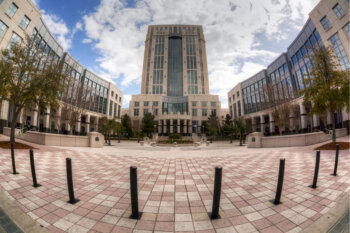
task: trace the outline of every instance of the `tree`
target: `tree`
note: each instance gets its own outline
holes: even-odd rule
[[[304,78],[305,89],[299,92],[304,95],[304,102],[311,102],[312,104],[309,114],[315,114],[322,115],[327,112],[330,114],[332,123],[332,141],[336,143],[335,121],[335,117],[334,115],[338,109],[342,109],[345,107],[349,113],[350,107],[349,97],[350,95],[350,70],[344,71],[339,70],[337,61],[333,51],[328,48],[322,48],[318,49],[314,48],[312,50],[313,55],[310,56],[310,60],[314,62],[309,76]]]
[[[90,101],[89,97],[91,92],[89,88],[85,86],[83,82],[72,77],[69,74],[71,74],[71,68],[67,67],[67,71],[66,69],[67,76],[64,81],[64,90],[63,94],[61,98],[62,102],[61,103],[61,114],[62,120],[67,122],[70,127],[69,134],[72,134],[73,128],[78,121],[80,121],[82,115],[86,113],[87,106]]]
[[[146,134],[147,136],[151,137],[153,132],[154,132],[154,125],[158,124],[157,123],[154,119],[155,118],[153,114],[148,112],[148,113],[145,114],[142,120],[142,132]]]
[[[208,119],[207,122],[207,126],[209,131],[209,128],[214,128],[216,131],[217,132],[215,133],[220,132],[220,127],[219,118],[215,115],[217,114],[211,114]]]
[[[230,128],[232,125],[232,119],[230,115],[228,114],[227,113],[224,121],[224,124],[222,128],[223,131],[225,135],[230,135]]]
[[[207,131],[208,136],[210,136],[210,140],[212,143],[212,141],[215,137],[217,135],[217,131],[216,128],[210,127],[209,127]]]
[[[122,116],[121,123],[124,128],[128,138],[131,136],[132,136],[132,125],[130,117],[126,114]]]
[[[239,117],[241,118],[236,118],[234,121],[234,127],[236,128],[236,132],[240,133],[239,134],[240,140],[240,146],[242,146],[243,137],[246,131],[246,127],[245,122],[243,117]]]
[[[61,81],[62,73],[62,62],[57,61],[51,55],[47,55],[40,47],[38,42],[26,35],[26,40],[21,43],[11,43],[8,49],[1,50],[2,59],[0,59],[0,101],[7,100],[11,107],[11,134],[10,139],[12,143],[15,142],[15,129],[17,122],[19,116],[24,107],[31,109],[43,109],[49,106],[52,107],[57,107],[58,103],[57,95],[63,91],[63,86]]]
[[[107,117],[103,117],[99,119],[99,131],[105,135],[105,140],[109,142],[109,145],[111,145],[111,136],[114,131],[116,131],[120,130],[121,125],[120,123],[115,121],[115,119],[108,119]]]

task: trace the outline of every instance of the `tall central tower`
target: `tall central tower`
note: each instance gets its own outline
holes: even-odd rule
[[[145,43],[144,61],[143,65],[142,84],[141,94],[151,94],[167,96],[182,96],[204,94],[209,94],[208,72],[206,56],[205,43],[202,26],[184,25],[157,25],[155,26],[149,26]]]
[[[208,71],[206,55],[205,42],[202,26],[194,25],[151,25],[148,28],[145,44],[142,78],[141,94],[132,96],[129,107],[129,113],[132,119],[133,126],[136,130],[141,128],[141,120],[146,113],[151,112],[155,117],[158,124],[155,128],[159,135],[167,135],[171,133],[179,133],[183,135],[190,136],[194,134],[205,132],[205,123],[210,115],[219,115],[221,106],[217,95],[210,95],[209,90]]]

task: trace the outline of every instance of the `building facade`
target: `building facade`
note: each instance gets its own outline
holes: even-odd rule
[[[79,121],[73,126],[73,133],[82,134],[97,130],[99,118],[106,117],[110,119],[116,118],[120,121],[123,94],[113,83],[106,81],[87,69],[62,48],[50,31],[41,16],[41,12],[37,8],[30,0],[2,0],[0,3],[0,49],[6,49],[13,43],[23,43],[26,35],[31,35],[47,55],[52,57],[55,61],[63,62],[63,69],[70,77],[69,89],[65,96],[68,97],[74,93],[78,84],[89,90],[89,95],[87,96],[85,110]],[[61,116],[62,106],[57,109],[24,109],[17,120],[18,126],[29,125],[31,129],[47,132],[66,132],[70,130],[69,125]],[[9,126],[9,122],[12,118],[11,113],[11,105],[5,100],[0,103],[0,134],[4,126]],[[61,96],[60,103],[63,103],[64,99]]]
[[[129,107],[129,113],[132,119],[133,127],[138,130],[141,126],[141,121],[143,117],[147,112],[151,112],[155,117],[157,124],[155,128],[159,135],[167,135],[170,133],[180,133],[184,135],[192,135],[192,133],[202,133],[205,129],[206,122],[210,115],[215,115],[220,116],[220,112],[221,106],[218,95],[209,95],[209,85],[205,41],[202,26],[194,25],[152,25],[148,27],[145,45],[142,78],[141,95],[133,95]]]
[[[236,107],[238,100],[234,101],[236,97],[235,94],[239,89],[242,92],[244,117],[251,131],[258,131],[266,133],[276,133],[280,131],[310,131],[314,129],[321,129],[331,125],[331,119],[330,115],[320,116],[317,115],[309,116],[310,106],[304,104],[303,97],[298,92],[304,88],[303,79],[309,76],[312,64],[308,57],[312,47],[332,47],[339,63],[339,69],[346,70],[350,69],[349,60],[350,53],[349,10],[349,0],[330,1],[323,0],[309,13],[310,17],[307,21],[302,29],[291,45],[287,48],[287,52],[283,53],[265,69],[250,77],[244,81],[236,85],[228,94],[230,114],[234,118],[238,117]],[[278,129],[273,118],[268,95],[281,102],[288,102],[295,106],[290,116],[289,126],[293,126],[293,128]],[[340,109],[335,115],[336,121],[336,127],[349,127],[349,115],[344,109]],[[271,87],[272,92],[267,94],[266,86]]]

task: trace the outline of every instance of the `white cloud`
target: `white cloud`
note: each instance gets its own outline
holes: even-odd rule
[[[98,59],[101,68],[105,70],[105,75],[113,79],[120,79],[123,86],[127,86],[140,83],[142,72],[144,48],[144,42],[149,24],[196,24],[203,25],[206,42],[207,55],[211,93],[218,94],[223,102],[222,106],[227,107],[226,92],[239,82],[259,71],[280,54],[262,48],[262,44],[256,36],[257,32],[263,32],[267,38],[272,38],[277,41],[282,41],[287,38],[291,29],[299,30],[306,21],[309,12],[319,0],[278,0],[264,1],[258,0],[244,1],[232,0],[208,1],[196,0],[191,1],[185,0],[141,0],[136,2],[136,6],[132,8],[126,7],[126,1],[120,0],[103,0],[94,12],[88,14],[83,17],[83,27],[88,38],[83,39],[83,43],[92,43],[101,55]],[[262,63],[251,61],[258,58]]]
[[[44,10],[42,16],[45,22],[50,30],[55,36],[58,41],[66,51],[70,49],[72,44],[72,39],[74,35],[68,28],[64,20],[53,14],[46,14]]]
[[[123,94],[122,106],[125,108],[125,106],[129,106],[129,103],[131,99],[131,95],[127,94]]]
[[[40,0],[32,0],[33,3],[38,7],[39,7],[39,4]]]

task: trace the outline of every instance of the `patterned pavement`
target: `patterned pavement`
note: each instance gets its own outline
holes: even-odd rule
[[[0,149],[0,189],[26,213],[42,225],[53,232],[179,232],[223,233],[264,232],[299,232],[317,220],[339,201],[350,189],[350,151],[340,151],[338,171],[338,176],[331,176],[334,164],[334,151],[322,151],[319,177],[316,190],[308,187],[312,183],[315,163],[315,146],[297,148],[249,149],[245,147],[212,144],[207,148],[196,149],[190,148],[155,148],[141,147],[135,142],[123,142],[103,149],[79,148],[57,148],[34,145],[39,149],[34,150],[37,178],[41,187],[33,189],[32,184],[28,150],[19,150],[15,151],[18,175],[12,175],[10,151]],[[133,165],[138,167],[139,208],[143,213],[141,220],[128,219],[131,213],[129,183],[129,168]],[[214,172],[216,166],[223,166],[222,191],[220,209],[221,219],[210,220],[207,213],[212,207]],[[74,205],[68,204],[65,161],[66,156],[72,158],[75,195],[81,201]],[[280,157],[286,159],[284,182],[281,204],[276,206],[270,202],[275,196]],[[9,140],[4,136],[0,135],[0,140]],[[340,140],[349,142],[349,136]]]

